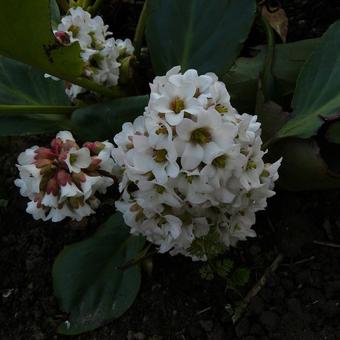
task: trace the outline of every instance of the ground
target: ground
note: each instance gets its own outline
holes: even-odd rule
[[[260,237],[243,243],[229,255],[240,265],[248,267],[251,271],[250,282],[238,294],[228,289],[222,278],[207,282],[201,279],[198,272],[199,264],[180,256],[174,257],[163,255],[154,257],[152,276],[144,271],[142,287],[135,304],[124,316],[94,331],[73,339],[132,339],[166,340],[170,339],[253,340],[267,339],[288,340],[335,340],[340,339],[340,246],[340,193],[336,191],[308,193],[292,193],[279,191],[276,197],[271,200],[267,211],[260,213],[255,229]],[[56,334],[56,326],[67,317],[60,311],[52,290],[51,269],[55,257],[65,245],[83,239],[93,232],[111,212],[111,207],[104,207],[99,213],[81,224],[65,223],[54,224],[37,222],[25,213],[26,201],[19,194],[13,182],[17,174],[14,163],[19,152],[32,145],[46,143],[49,138],[35,137],[2,139],[0,145],[0,197],[8,201],[0,201],[0,340],[55,339],[65,338]],[[340,17],[340,8],[336,1],[296,0],[282,2],[290,20],[289,41],[320,36],[330,24]],[[232,323],[230,316],[237,303],[256,283],[280,252],[285,257],[274,273],[269,276],[266,284],[253,299],[235,327]],[[121,4],[118,11],[111,5],[104,11],[108,17],[111,9],[116,18],[126,15],[132,18],[120,32],[131,32],[140,6],[132,4]],[[261,41],[261,33],[254,35],[253,39]]]

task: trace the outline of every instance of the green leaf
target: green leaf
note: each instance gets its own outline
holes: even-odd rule
[[[80,55],[80,47],[78,41],[68,46],[63,46],[56,40],[51,27],[51,5],[50,0],[11,0],[11,1],[1,1],[0,20],[0,54],[34,66],[44,71],[61,79],[65,79],[73,83],[102,94],[112,97],[115,95],[112,90],[102,86],[86,78],[82,77],[84,65]]]
[[[252,112],[254,111],[259,78],[263,68],[267,51],[266,46],[258,46],[253,49],[254,57],[250,58],[242,57],[237,59],[235,63],[227,73],[221,78],[225,83],[230,94],[233,105],[239,110],[243,112]],[[297,78],[300,72],[302,67],[313,51],[320,45],[321,38],[309,39],[286,44],[279,44],[275,45],[275,50],[273,66],[273,74],[275,81],[276,89],[280,96],[285,96],[291,94],[294,90]]]
[[[113,138],[114,134],[120,131],[123,123],[132,120],[143,113],[144,109],[148,102],[148,96],[137,96],[135,97],[127,97],[108,101],[98,104],[78,109],[72,113],[72,121],[73,129],[81,136],[85,139],[107,139],[111,140]]]
[[[68,320],[59,327],[58,332],[63,334],[72,335],[92,330],[100,326],[108,320],[121,316],[133,303],[140,287],[141,275],[139,265],[132,266],[125,270],[117,269],[127,262],[135,258],[145,244],[143,238],[130,235],[128,229],[125,225],[120,214],[114,214],[101,228],[94,236],[84,241],[65,247],[56,259],[53,269],[53,278],[54,292],[60,303],[62,310],[70,314]]]
[[[63,82],[44,78],[44,74],[30,66],[0,56],[0,105],[28,105],[37,106],[41,105],[66,106],[70,104],[65,93]],[[62,129],[67,129],[70,125],[70,121],[66,116],[54,114],[42,114],[38,111],[31,114],[18,114],[9,111],[8,113],[1,112],[0,117],[0,136],[8,136],[55,132]]]
[[[0,104],[10,104],[17,105],[21,104],[26,105],[71,105],[65,93],[64,83],[61,81],[55,81],[51,79],[45,78],[43,73],[30,66],[21,63],[4,57],[0,57]]]
[[[53,133],[62,130],[66,130],[70,129],[70,121],[66,117],[62,115],[50,114],[37,114],[20,114],[0,115],[0,136],[15,136],[24,135]]]
[[[326,117],[339,113],[340,109],[340,38],[340,20],[330,27],[324,35],[320,46],[310,58],[305,65],[298,80],[292,104],[294,110],[292,119],[285,124],[278,134],[278,138],[293,136],[303,138],[308,138],[316,134],[323,122],[320,116]]]
[[[181,65],[183,71],[191,67],[197,69],[199,73],[212,72],[219,74],[226,72],[236,58],[241,48],[242,44],[246,39],[251,28],[256,13],[256,2],[252,0],[163,0],[148,0],[148,15],[146,27],[146,37],[155,73],[164,75],[172,66]]]
[[[61,17],[59,7],[56,0],[50,0],[51,12],[51,22],[53,29],[56,29],[61,20]]]
[[[65,79],[75,78],[81,76],[83,69],[83,63],[80,56],[80,45],[76,43],[66,47],[57,43],[51,28],[51,17],[50,0],[11,0],[11,1],[1,1],[0,20],[0,53],[9,57],[37,67],[60,78]]]

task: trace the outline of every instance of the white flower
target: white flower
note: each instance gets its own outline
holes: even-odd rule
[[[90,151],[86,148],[82,148],[78,150],[75,148],[71,148],[68,153],[65,162],[67,165],[70,172],[73,172],[78,173],[83,169],[88,167],[91,163]]]
[[[70,141],[74,142],[75,141],[72,135],[69,131],[61,131],[57,133],[56,138],[60,138],[62,141],[63,142]]]
[[[179,153],[182,157],[181,162],[184,170],[192,170],[198,166],[202,162],[208,165],[212,152],[217,156],[221,153],[223,154],[223,150],[234,144],[234,139],[237,133],[237,128],[235,125],[227,123],[223,123],[221,116],[218,112],[213,109],[209,109],[206,111],[201,111],[197,116],[197,121],[185,118],[176,128],[177,136],[174,141],[174,142]]]
[[[194,97],[197,89],[195,84],[189,81],[185,81],[183,75],[179,74],[172,74],[168,76],[167,75],[165,83],[160,86],[158,84],[160,80],[156,80],[156,84],[153,85],[153,89],[158,87],[158,91],[152,91],[150,97],[149,109],[151,113],[159,116],[161,115],[165,115],[165,119],[170,125],[175,126],[179,124],[184,119],[184,112],[195,115],[200,111],[201,107],[200,103],[197,98]]]
[[[183,254],[195,260],[205,260],[210,256],[208,251],[209,243],[203,252],[195,253],[196,240],[202,238],[211,242],[210,247],[216,248],[218,242],[222,247],[236,246],[237,242],[256,235],[252,227],[255,222],[255,212],[266,208],[268,198],[274,195],[274,183],[278,178],[279,161],[273,164],[264,164],[263,157],[265,152],[261,150],[262,145],[260,124],[255,116],[237,113],[230,103],[230,97],[224,85],[214,74],[198,75],[197,70],[189,70],[181,75],[179,67],[174,67],[164,76],[156,78],[150,86],[151,90],[150,100],[143,116],[138,117],[133,123],[124,123],[122,131],[113,138],[117,147],[112,150],[112,156],[121,168],[119,189],[122,194],[120,200],[116,202],[116,208],[123,213],[125,222],[131,229],[131,233],[143,235],[151,242],[158,246],[160,252],[168,252],[172,255]]]
[[[128,55],[132,55],[134,52],[134,48],[130,39],[120,40],[122,39],[117,39],[116,42],[116,46],[118,47],[119,53],[120,55],[124,56]]]
[[[38,146],[34,146],[28,149],[27,149],[18,156],[18,163],[21,165],[27,165],[32,164],[36,155],[35,150],[38,149]]]
[[[38,207],[38,203],[34,201],[30,201],[27,206],[26,212],[32,215],[35,220],[40,220],[38,219],[46,220],[46,215],[44,210],[42,207]]]
[[[66,87],[65,91],[69,98],[73,101],[76,99],[79,94],[87,92],[86,91],[86,89],[81,87],[81,86],[74,84],[70,84],[70,86],[68,87]]]

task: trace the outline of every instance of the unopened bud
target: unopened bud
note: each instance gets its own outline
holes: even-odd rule
[[[55,36],[57,41],[61,44],[64,45],[69,45],[70,43],[70,37],[66,32],[60,31],[58,31],[54,33]]]

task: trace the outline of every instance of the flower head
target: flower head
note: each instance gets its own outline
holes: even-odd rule
[[[117,86],[119,78],[121,62],[125,58],[133,55],[134,47],[129,39],[122,40],[111,37],[112,33],[108,31],[108,26],[104,24],[102,18],[98,16],[92,18],[90,13],[79,7],[70,9],[68,14],[62,18],[60,23],[54,33],[57,41],[61,44],[66,46],[75,42],[79,43],[81,50],[80,56],[84,63],[84,72],[83,76],[88,78],[101,85],[108,87]],[[85,93],[87,90],[75,84],[68,83],[66,87],[66,93],[72,101],[76,100],[79,94]],[[58,80],[57,78],[47,75],[46,76]]]
[[[58,222],[67,217],[77,220],[94,213],[94,209],[98,207],[97,193],[105,193],[107,188],[113,184],[113,178],[112,173],[114,164],[110,154],[113,148],[112,144],[108,142],[102,142],[86,143],[80,148],[75,141],[71,133],[67,131],[60,131],[52,141],[49,148],[34,146],[19,155],[18,160],[19,179],[15,179],[15,183],[20,189],[21,195],[30,199],[26,211],[36,219],[50,220]]]
[[[151,85],[150,101],[143,114],[133,122],[124,124],[122,131],[113,138],[116,144],[112,154],[117,163],[121,166],[123,174],[119,187],[122,194],[121,198],[116,204],[117,209],[123,213],[125,221],[130,227],[133,234],[142,234],[151,242],[158,246],[160,252],[180,253],[196,259],[206,259],[209,253],[197,250],[198,245],[209,241],[212,247],[219,243],[220,248],[233,246],[239,241],[256,235],[252,227],[255,222],[255,211],[266,209],[267,199],[274,194],[273,187],[278,175],[279,161],[273,164],[264,164],[260,126],[255,115],[240,114],[232,107],[229,95],[223,83],[213,74],[198,75],[197,70],[188,70],[182,74],[179,67],[174,67],[165,76],[157,77]]]

